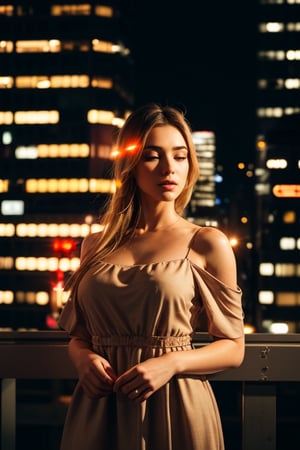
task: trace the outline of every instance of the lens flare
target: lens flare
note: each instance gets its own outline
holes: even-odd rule
[[[139,142],[131,142],[133,143],[128,143],[125,147],[121,148],[116,148],[118,147],[113,148],[110,154],[110,157],[113,159],[121,158],[130,154],[134,154],[134,153],[138,152],[141,146]]]
[[[128,145],[127,145],[124,150],[126,151],[124,152],[136,152],[138,148],[139,147],[137,143],[133,143]]]

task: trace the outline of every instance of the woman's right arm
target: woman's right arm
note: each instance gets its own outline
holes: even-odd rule
[[[78,337],[72,337],[69,344],[69,352],[70,358],[74,365],[77,371],[80,383],[86,395],[91,398],[98,398],[111,395],[113,386],[116,376],[111,366],[107,360],[91,350],[88,342]]]
[[[91,398],[98,398],[112,394],[112,387],[116,376],[112,368],[107,360],[94,352],[92,350],[88,341],[82,338],[73,336],[70,341],[69,346],[69,356],[77,371],[80,383],[86,395]],[[81,247],[81,253],[80,258],[82,263],[84,257],[89,251],[95,247],[95,242],[98,236],[98,232],[93,234],[89,235],[83,240]]]

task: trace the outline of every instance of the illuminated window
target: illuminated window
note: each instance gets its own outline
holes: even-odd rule
[[[296,215],[295,211],[286,211],[285,213],[284,211],[283,217],[282,219],[284,223],[295,223],[296,219]]]
[[[114,118],[114,114],[112,111],[98,110],[89,110],[88,113],[87,118],[89,123],[91,123],[112,124]]]
[[[12,112],[10,111],[0,111],[0,124],[10,125],[12,124],[14,119],[12,118],[14,117]]]
[[[290,22],[286,24],[287,31],[292,32],[299,32],[300,30],[300,22]]]
[[[108,6],[101,5],[97,5],[94,10],[95,14],[95,15],[103,17],[112,17],[113,15],[113,11],[112,7]]]
[[[124,119],[119,117],[114,116],[114,114],[112,111],[102,110],[96,110],[92,109],[94,110],[89,110],[87,114],[87,119],[89,123],[96,123],[108,125],[113,125],[121,128],[124,122]]]
[[[47,292],[41,291],[36,293],[36,304],[42,306],[47,305],[49,302],[49,294]]]
[[[74,238],[79,237],[84,237],[91,232],[99,232],[104,228],[99,224],[88,224],[86,223],[82,224],[70,223],[72,224],[64,223],[57,224],[53,223],[41,223],[37,224],[25,223],[19,223],[16,227],[16,236],[21,237],[70,237]],[[6,236],[10,236],[14,234],[14,228],[12,234],[8,234],[5,229],[1,235]],[[0,232],[4,225],[5,224],[0,224]]]
[[[296,78],[288,78],[290,79],[286,79],[284,83],[285,83],[284,85],[286,89],[299,89],[300,87],[300,79]]]
[[[269,169],[283,169],[287,168],[288,164],[287,160],[282,158],[279,158],[275,159],[270,159],[266,161],[266,167]]]
[[[46,192],[55,193],[64,193],[68,192],[77,193],[75,192],[83,193],[87,192],[104,193],[111,193],[115,192],[116,186],[115,181],[111,179],[88,179],[84,178],[78,179],[74,178],[70,179],[52,179],[54,178],[47,179],[26,179],[25,186],[26,192],[31,193],[48,193]]]
[[[0,193],[8,192],[9,186],[9,182],[8,180],[0,179]]]
[[[1,214],[4,215],[23,215],[24,213],[24,201],[22,200],[3,200],[1,203]]]
[[[258,292],[258,300],[260,304],[264,304],[269,305],[274,303],[274,292],[272,291],[263,291],[263,290]]]
[[[282,307],[289,306],[296,306],[300,304],[300,293],[296,292],[277,292],[276,297],[276,304],[279,306],[284,306]]]
[[[79,144],[74,143],[72,144],[39,144],[37,147],[38,158],[43,158],[84,158],[88,157],[90,153],[90,149],[88,144],[83,144],[85,143]]]
[[[44,76],[17,76],[16,79],[16,87],[19,88],[30,88],[49,87],[49,81],[48,77]],[[48,87],[47,85],[48,82]]]
[[[291,263],[279,263],[275,264],[275,275],[278,277],[292,277],[296,275],[296,265]]]
[[[296,242],[295,238],[291,237],[282,237],[279,242],[279,245],[282,250],[294,250],[296,247]]]
[[[14,265],[14,261],[12,257],[1,257],[0,255],[0,270],[9,270],[13,269]]]
[[[90,42],[88,41],[62,41],[61,44],[61,49],[64,51],[75,51],[73,50],[79,51],[86,52],[90,50]]]
[[[8,88],[12,88],[13,86],[14,81],[13,77],[9,76],[1,76],[0,79],[0,88],[4,88],[4,89]]]
[[[12,53],[14,48],[13,41],[9,41],[1,40],[0,43],[0,53]]]
[[[256,112],[257,117],[259,117],[264,118],[262,117],[271,118],[280,118],[284,116],[285,115],[289,115],[296,114],[300,112],[300,108],[296,107],[289,107],[285,108],[277,107],[267,107],[265,108],[258,108]]]
[[[14,224],[10,223],[0,223],[0,236],[5,237],[10,237],[14,236],[15,232],[15,228]]]
[[[17,291],[15,294],[15,299],[16,303],[23,304],[21,303],[35,304],[39,306],[44,306],[48,304],[49,302],[49,293],[45,291],[40,291],[36,292],[30,291],[25,292],[23,291]]]
[[[277,108],[271,107],[267,108],[259,108],[257,111],[257,116],[260,117],[276,117],[278,118],[283,116],[283,109],[280,107],[275,107]]]
[[[262,79],[258,80],[257,84],[259,89],[278,89],[276,90],[285,89],[289,90],[294,89],[299,89],[300,87],[300,79],[296,78],[290,78],[286,79],[280,78],[282,79],[275,79],[277,80],[271,79],[272,80]]]
[[[80,258],[59,258],[53,257],[47,258],[25,257],[17,257],[15,261],[15,266],[16,270],[21,271],[48,271],[53,272],[58,270],[67,271],[73,271],[77,269],[80,262]]]
[[[15,114],[15,123],[18,124],[55,124],[59,122],[59,112],[54,110],[50,111],[17,111]]]
[[[270,327],[270,331],[271,333],[280,334],[287,334],[289,331],[289,327],[287,323],[274,323],[276,322],[272,323]]]
[[[260,4],[282,4],[286,1],[284,0],[260,0]]]
[[[93,77],[92,81],[91,83],[92,87],[97,88],[107,89],[111,89],[113,85],[112,79],[111,78]]]
[[[300,60],[300,50],[288,50],[286,53],[286,59],[291,61],[296,60]]]
[[[93,51],[97,52],[108,53],[116,53],[118,50],[119,52],[119,47],[116,47],[112,42],[100,40],[98,39],[93,39],[92,43],[92,47]]]
[[[61,43],[59,40],[53,39],[51,40],[24,40],[16,41],[16,52],[19,53],[49,53],[60,52],[61,50]]]
[[[52,5],[51,8],[51,15],[55,16],[68,15],[90,15],[91,11],[91,5],[89,4],[71,4],[67,5]]]
[[[13,139],[12,140],[12,135],[11,131],[3,131],[2,136],[2,143],[5,145],[9,145],[11,144]]]
[[[90,82],[89,77],[88,75],[54,75],[50,77],[50,87],[53,88],[86,88],[88,87]]]
[[[260,263],[259,268],[259,274],[263,276],[272,276],[274,273],[274,265],[271,263]]]
[[[0,290],[0,304],[12,304],[14,299],[13,292],[8,290],[2,291],[4,290]]]
[[[12,16],[14,11],[14,6],[10,5],[0,5],[0,15]]]
[[[274,60],[283,61],[285,58],[285,51],[283,50],[264,50],[258,52],[258,59],[263,60]]]
[[[101,180],[99,179],[91,179],[90,182],[90,192],[101,192],[106,193],[104,192],[110,193],[114,193],[116,188],[114,180],[106,179]]]
[[[274,33],[283,32],[285,28],[283,22],[265,22],[267,23],[263,23],[259,24],[259,31],[262,33]]]
[[[15,149],[15,155],[16,159],[37,159],[38,157],[38,151],[37,147],[31,146],[27,147],[21,146]]]

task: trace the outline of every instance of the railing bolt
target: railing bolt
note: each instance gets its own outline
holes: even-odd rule
[[[260,356],[263,360],[264,359],[268,358],[268,353],[270,352],[270,348],[268,347],[266,347],[260,351]]]

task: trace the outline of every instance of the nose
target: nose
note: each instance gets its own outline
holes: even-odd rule
[[[174,168],[174,161],[172,157],[169,157],[165,156],[161,161],[161,170],[164,175],[167,174],[174,173],[175,169]]]

